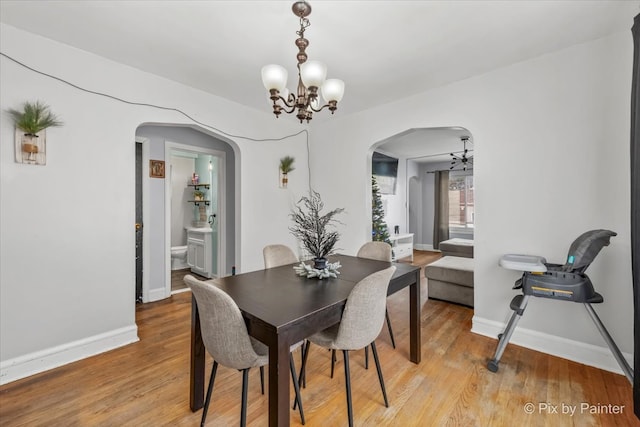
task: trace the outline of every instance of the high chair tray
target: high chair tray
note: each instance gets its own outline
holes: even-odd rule
[[[546,260],[544,257],[530,255],[512,254],[504,254],[499,261],[499,265],[504,268],[513,270],[542,273],[547,271]]]

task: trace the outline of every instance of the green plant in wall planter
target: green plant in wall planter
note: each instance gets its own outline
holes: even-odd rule
[[[40,141],[40,135],[46,129],[50,127],[59,127],[63,124],[56,115],[51,112],[49,106],[39,101],[31,102],[26,101],[23,105],[22,110],[8,109],[7,111],[13,119],[17,129],[22,132],[20,139],[21,143],[20,145],[22,154],[16,153],[16,160],[22,163],[35,163],[44,164],[44,159],[39,159],[36,157],[39,152],[44,151],[45,143],[44,138]]]
[[[288,182],[288,174],[295,169],[293,166],[295,158],[290,156],[286,156],[280,159],[280,164],[279,168],[281,173],[281,186],[286,189]]]

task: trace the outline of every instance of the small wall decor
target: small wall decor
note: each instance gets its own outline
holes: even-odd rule
[[[165,178],[165,161],[159,160],[150,160],[150,177],[155,178]]]
[[[197,190],[193,192],[194,201],[203,201],[204,199],[204,192],[199,190]]]
[[[63,124],[50,110],[46,104],[37,101],[33,103],[29,102],[24,102],[22,110],[8,109],[7,111],[12,117],[15,123],[16,128],[15,139],[15,152],[16,162],[19,163],[42,165],[46,165],[46,136],[45,129],[49,127],[57,127]]]
[[[42,130],[36,135],[30,134],[26,134],[20,129],[16,128],[15,137],[15,161],[19,163],[39,165],[46,165],[46,130]]]
[[[286,156],[281,158],[279,167],[280,177],[280,188],[287,188],[288,182],[288,174],[295,169],[293,165],[295,158],[290,156]]]

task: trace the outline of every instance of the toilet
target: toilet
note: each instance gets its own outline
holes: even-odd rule
[[[189,268],[189,266],[187,263],[187,246],[178,246],[174,247],[171,247],[171,270],[177,270]]]

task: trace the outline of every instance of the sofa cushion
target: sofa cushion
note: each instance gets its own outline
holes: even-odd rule
[[[444,256],[453,256],[473,258],[474,250],[474,240],[472,239],[453,238],[453,239],[446,240],[439,243],[439,248]]]
[[[446,256],[430,264],[425,267],[425,275],[427,279],[427,290],[428,298],[443,300],[473,307],[474,303],[473,272],[473,258],[469,258],[452,256]]]
[[[473,258],[469,258],[453,256],[445,256],[425,267],[425,276],[430,279],[434,279],[444,282],[451,282],[462,286],[473,287],[474,279],[474,262]]]

